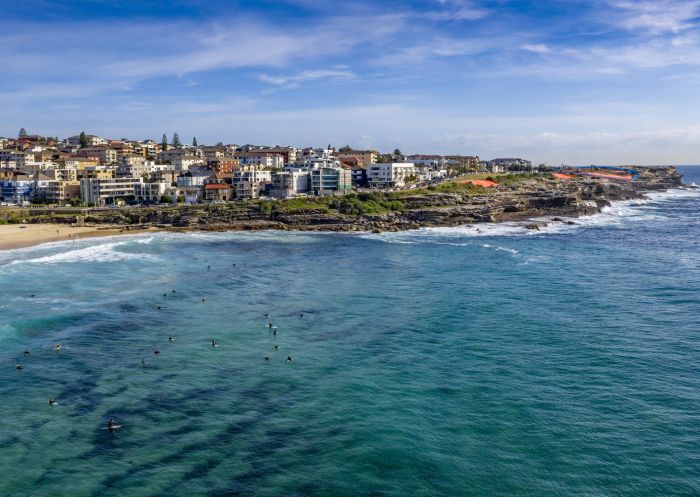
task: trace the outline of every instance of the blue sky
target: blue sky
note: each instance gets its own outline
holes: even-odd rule
[[[700,0],[475,1],[463,0],[368,1],[294,0],[282,1],[30,0],[18,1],[0,0],[0,135],[14,136],[22,126],[32,133],[66,137],[82,130],[108,137],[155,138],[175,132],[185,141],[240,143],[353,146],[426,153],[477,154],[484,158],[519,156],[546,163],[700,163]]]

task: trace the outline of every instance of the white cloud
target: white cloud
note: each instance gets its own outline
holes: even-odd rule
[[[443,7],[439,10],[428,12],[427,17],[434,20],[443,21],[472,21],[481,19],[488,16],[490,12],[482,7],[476,5],[472,2],[463,0],[437,0]]]
[[[345,79],[354,78],[355,74],[348,70],[320,69],[314,70],[305,70],[293,75],[283,76],[272,76],[264,74],[259,77],[261,81],[277,86],[289,88],[297,86],[302,83],[315,80],[324,79]]]
[[[543,44],[525,44],[521,46],[523,50],[541,54],[543,54],[551,52],[551,50],[547,45]]]
[[[657,33],[671,32],[676,33],[687,30],[695,26],[700,12],[700,1],[696,0],[646,0],[642,1],[622,0],[611,1],[613,7],[623,12],[622,16],[616,20],[619,25],[628,30],[642,29]]]

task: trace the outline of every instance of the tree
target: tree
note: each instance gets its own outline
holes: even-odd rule
[[[80,134],[79,139],[80,147],[83,148],[88,146],[89,144],[87,137],[87,136],[83,130]]]
[[[163,195],[160,199],[160,203],[165,204],[171,204],[173,201],[172,197],[171,197],[167,195]]]
[[[174,148],[180,148],[182,144],[181,144],[178,133],[174,133],[172,138],[172,142],[171,143]]]
[[[339,152],[351,152],[352,150],[352,149],[349,145],[345,145],[339,149]]]
[[[400,150],[400,148],[399,150],[398,148],[394,150],[393,155],[397,156],[401,156],[402,154]]]
[[[19,131],[18,136],[19,138],[23,138],[27,136],[27,132],[25,128],[23,126]]]
[[[162,137],[161,146],[161,150],[166,151],[168,148],[168,142],[167,135],[164,133]]]
[[[195,148],[199,147],[198,146],[197,140],[195,136],[192,141],[192,146]]]

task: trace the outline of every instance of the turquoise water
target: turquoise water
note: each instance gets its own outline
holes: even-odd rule
[[[61,243],[0,253],[0,469],[0,496],[437,496],[667,496],[700,495],[700,190],[654,194],[650,200],[618,203],[602,214],[533,232],[512,224],[376,235],[266,233],[153,235]],[[111,416],[124,426],[112,434],[103,428]],[[686,169],[687,180],[700,183],[700,169]],[[266,313],[279,332],[273,336]],[[59,405],[48,406],[48,397],[55,396]]]

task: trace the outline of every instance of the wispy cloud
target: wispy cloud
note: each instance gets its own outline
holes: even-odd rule
[[[669,32],[676,33],[687,30],[697,25],[698,17],[700,13],[700,1],[696,0],[645,0],[641,1],[621,0],[616,0],[611,2],[612,7],[622,12],[622,16],[616,19],[618,24],[628,30],[635,30],[642,29],[657,33]]]
[[[355,74],[348,70],[321,69],[307,70],[301,71],[293,75],[279,76],[273,76],[264,74],[258,77],[263,82],[278,86],[288,88],[296,87],[302,83],[322,79],[347,79],[354,78]]]
[[[435,10],[427,13],[426,16],[431,19],[441,21],[473,21],[481,19],[489,15],[490,11],[470,1],[462,0],[436,0],[441,6],[440,10]]]

